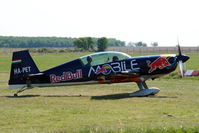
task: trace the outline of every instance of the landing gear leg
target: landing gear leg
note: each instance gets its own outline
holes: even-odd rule
[[[140,90],[149,89],[148,86],[147,86],[145,81],[141,82],[142,81],[138,82],[137,83],[137,84]]]
[[[30,81],[29,76],[26,81],[27,86],[24,87],[19,90],[15,93],[14,92],[14,97],[17,97],[18,95],[18,93],[20,93],[26,90],[27,89],[31,89],[32,88],[31,85],[31,79]]]
[[[23,87],[25,88],[22,88],[15,93],[14,92],[14,97],[17,97],[18,95],[18,93],[20,93],[26,90],[27,89],[29,88],[27,87]]]

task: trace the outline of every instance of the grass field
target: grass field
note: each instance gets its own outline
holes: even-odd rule
[[[150,97],[136,98],[130,98],[126,96],[129,93],[138,89],[135,83],[112,84],[112,85],[71,86],[44,88],[37,88],[26,91],[20,94],[22,97],[13,97],[13,93],[17,90],[11,90],[7,89],[7,82],[9,78],[9,73],[11,57],[11,53],[7,52],[1,52],[0,55],[0,133],[34,133],[47,132],[51,133],[80,132],[122,132],[153,133],[158,132],[167,133],[165,132],[174,133],[199,133],[199,78],[197,77],[173,78],[168,76],[152,81],[148,81],[147,83],[150,87],[154,86],[160,88],[161,90],[158,95]],[[64,62],[89,53],[54,53],[42,54],[34,53],[32,55],[40,70],[44,70]],[[199,69],[199,53],[186,53],[192,58],[186,63],[187,69]],[[133,54],[129,53],[129,54],[138,56],[140,54]]]

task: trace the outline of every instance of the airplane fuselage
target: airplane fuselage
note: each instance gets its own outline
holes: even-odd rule
[[[133,57],[118,61],[114,62],[108,62],[108,63],[91,66],[88,67],[83,64],[79,58],[74,60],[55,67],[51,68],[47,70],[43,71],[41,75],[35,75],[29,76],[29,78],[33,87],[55,86],[58,85],[76,85],[85,84],[110,83],[133,82],[137,82],[140,80],[146,80],[152,78],[158,78],[159,76],[167,74],[175,70],[178,63],[177,63],[175,55],[155,55],[152,56]],[[14,74],[20,74],[20,70],[14,69]],[[32,68],[29,66],[27,66],[28,69],[23,68],[26,73]],[[25,80],[21,79],[21,86],[26,84]],[[21,72],[23,74],[22,69]],[[26,76],[23,77],[26,78]]]

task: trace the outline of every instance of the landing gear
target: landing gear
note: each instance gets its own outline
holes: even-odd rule
[[[157,88],[148,88],[148,87],[145,82],[146,81],[139,81],[141,82],[137,82],[137,84],[139,88],[139,90],[135,92],[129,94],[129,96],[134,97],[142,97],[146,96],[153,95],[157,94],[160,90]]]
[[[26,90],[27,89],[31,89],[32,87],[31,86],[31,82],[29,78],[29,76],[26,81],[27,86],[25,86],[19,90],[15,93],[14,92],[14,97],[17,97],[18,95],[18,93],[20,93]]]
[[[14,92],[14,97],[17,97],[18,95],[18,93],[20,93],[26,90],[27,89],[31,89],[29,87],[25,87],[23,88],[22,88],[15,93]]]

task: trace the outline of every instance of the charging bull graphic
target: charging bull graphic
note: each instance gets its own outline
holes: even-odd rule
[[[162,69],[166,67],[171,65],[167,60],[166,58],[159,56],[161,57],[157,58],[154,62],[151,63],[148,59],[147,61],[148,65],[150,67],[150,71],[149,69],[148,73],[151,73],[157,69],[157,68]]]

